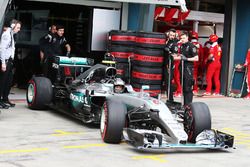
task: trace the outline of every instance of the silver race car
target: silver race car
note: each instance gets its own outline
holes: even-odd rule
[[[184,108],[181,104],[174,102],[165,104],[162,100],[150,97],[147,93],[142,92],[134,92],[130,86],[126,86],[125,92],[119,94],[117,93],[106,97],[102,110],[100,129],[103,141],[109,143],[119,143],[123,138],[130,144],[138,149],[155,149],[178,148],[201,148],[218,149],[233,148],[234,136],[215,130],[211,130],[211,117],[209,109],[205,103],[199,102],[195,102]],[[148,86],[144,86],[145,89]]]
[[[199,148],[220,149],[233,147],[234,137],[219,131],[211,129],[211,117],[209,109],[205,103],[197,102],[193,103],[188,106],[184,107],[179,103],[173,102],[164,103],[161,99],[152,98],[143,90],[148,89],[147,85],[143,86],[141,92],[135,92],[130,85],[125,85],[123,81],[116,77],[116,68],[99,64],[92,66],[85,58],[68,58],[58,57],[59,59],[54,66],[58,68],[67,66],[74,67],[79,66],[85,69],[76,77],[68,78],[52,84],[48,78],[44,77],[34,77],[30,80],[27,92],[27,102],[30,109],[42,109],[45,107],[49,107],[70,115],[86,123],[100,123],[100,130],[103,141],[109,143],[119,143],[123,139],[133,146],[139,149],[155,149],[178,148]]]

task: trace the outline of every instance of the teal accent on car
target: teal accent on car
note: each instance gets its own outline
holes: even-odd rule
[[[75,57],[71,57],[71,58],[60,56],[59,63],[59,65],[65,64],[72,65],[88,65],[88,63],[87,58]]]

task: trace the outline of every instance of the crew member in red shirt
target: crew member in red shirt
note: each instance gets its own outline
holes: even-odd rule
[[[221,61],[222,52],[221,48],[218,44],[218,36],[214,34],[212,34],[211,36],[210,34],[209,41],[212,43],[210,48],[209,51],[209,55],[206,61],[208,64],[207,73],[206,78],[207,84],[206,93],[205,91],[204,95],[211,95],[212,85],[212,79],[214,79],[215,86],[215,90],[213,94],[214,95],[220,95],[220,78],[221,64],[220,59]]]
[[[174,60],[174,74],[173,76],[174,82],[176,85],[176,91],[174,92],[174,96],[177,97],[181,97],[182,93],[182,90],[180,76],[180,60]],[[179,39],[181,32],[182,31],[177,30],[176,33],[176,39],[180,40]],[[177,44],[178,48],[178,52],[180,55],[180,48],[182,44],[181,41],[178,41]]]
[[[247,91],[248,93],[245,97],[245,99],[250,99],[250,49],[248,49],[248,50],[245,63],[244,65],[247,69]]]

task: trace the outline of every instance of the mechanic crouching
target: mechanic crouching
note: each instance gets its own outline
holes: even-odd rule
[[[183,86],[184,105],[185,106],[191,103],[192,103],[193,97],[193,89],[194,81],[193,76],[194,62],[199,60],[199,59],[196,46],[190,42],[189,43],[188,36],[188,32],[184,31],[183,31],[180,36],[180,40],[182,44],[180,48],[180,54],[177,56],[173,58],[176,60],[182,60],[184,70],[183,68],[182,72],[183,71],[182,77],[183,75],[183,83],[182,88]]]

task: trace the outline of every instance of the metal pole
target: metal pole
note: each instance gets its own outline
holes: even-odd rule
[[[172,55],[169,55],[169,61],[168,74],[169,72],[168,79],[168,90],[167,94],[168,92],[168,97],[167,98],[169,102],[170,93],[171,85],[170,86],[171,82],[171,69],[172,71],[171,67],[172,63],[171,61],[172,61],[170,57]]]
[[[181,69],[182,67],[181,72],[182,72],[181,77],[181,87],[182,89],[181,102],[182,107],[184,104],[184,91],[183,86],[184,80],[183,82],[184,78],[184,60],[181,60]]]
[[[194,1],[194,10],[199,11],[200,1],[201,0],[198,0]],[[199,21],[194,21],[193,24],[193,30],[194,32],[198,32],[198,29]]]

